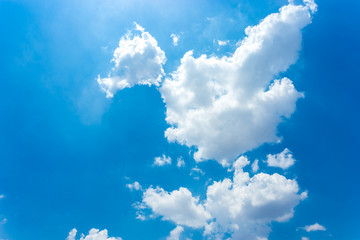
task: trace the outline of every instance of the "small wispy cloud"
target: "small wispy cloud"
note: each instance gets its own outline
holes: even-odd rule
[[[170,165],[171,163],[171,157],[167,156],[163,154],[162,156],[156,157],[154,159],[153,166],[159,166]]]
[[[173,39],[172,40],[174,46],[178,46],[178,42],[180,38],[180,36],[176,34],[172,34],[169,36]]]
[[[326,231],[326,228],[318,223],[314,223],[316,224],[308,225],[302,228],[307,232],[318,231]]]

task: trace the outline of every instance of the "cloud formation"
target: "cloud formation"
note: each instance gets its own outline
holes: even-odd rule
[[[196,161],[214,159],[225,165],[229,165],[240,154],[253,149],[267,142],[275,142],[281,140],[277,135],[277,126],[285,118],[289,118],[295,110],[296,101],[304,95],[296,90],[291,80],[287,78],[276,79],[279,73],[286,71],[297,60],[302,38],[301,30],[311,22],[311,8],[309,4],[297,5],[290,3],[280,9],[278,13],[271,14],[261,21],[258,25],[246,28],[245,32],[247,36],[242,40],[240,45],[230,57],[221,57],[202,55],[198,58],[194,57],[193,51],[187,52],[181,60],[181,64],[175,72],[163,82],[160,91],[167,107],[166,120],[171,126],[165,133],[168,140],[189,146],[197,146],[197,152],[193,155]]]
[[[90,230],[88,235],[81,234],[81,236],[79,240],[122,240],[122,238],[118,237],[108,237],[108,231],[105,229],[101,231],[99,231],[99,229],[96,229],[94,228]],[[70,231],[68,237],[65,239],[68,240],[76,240],[77,231],[75,228]]]
[[[163,65],[166,61],[165,53],[160,48],[157,42],[144,28],[137,24],[135,24],[136,28],[134,32],[130,32],[120,39],[119,43],[119,47],[115,49],[112,61],[115,65],[109,74],[108,77],[102,78],[98,76],[97,82],[108,98],[112,98],[116,91],[136,85],[154,85],[158,86],[164,73]]]
[[[281,168],[285,170],[294,165],[295,161],[291,152],[289,149],[285,148],[281,153],[275,154],[274,155],[270,154],[267,155],[267,159],[266,161],[268,165],[269,166],[273,167],[277,167]]]
[[[185,162],[183,158],[184,157],[178,157],[177,160],[177,167],[180,168],[185,166]]]
[[[185,230],[184,229],[182,226],[177,226],[176,228],[171,231],[169,237],[168,235],[167,240],[179,240],[180,238],[181,233]]]
[[[130,189],[131,191],[135,190],[137,191],[142,190],[142,187],[139,182],[136,181],[130,184],[126,184],[126,187]]]
[[[304,230],[308,232],[317,231],[326,231],[326,228],[318,223],[316,223],[312,225],[308,225],[303,228]]]
[[[172,34],[169,36],[173,39],[172,40],[174,46],[178,46],[178,42],[180,38],[180,36],[176,34]]]
[[[154,188],[150,187],[144,192],[143,197],[143,203],[147,205],[156,214],[162,216],[164,220],[169,220],[174,222],[179,225],[189,226],[195,228],[203,227],[210,218],[210,214],[205,210],[204,206],[200,203],[198,198],[193,197],[191,192],[186,188],[182,187],[169,193],[163,189],[158,187]]]
[[[196,228],[204,228],[204,235],[211,238],[217,238],[221,239],[225,233],[232,234],[234,239],[249,239],[266,238],[269,234],[271,230],[268,225],[273,221],[282,222],[289,220],[293,216],[294,208],[299,202],[307,197],[306,192],[299,194],[299,188],[296,180],[287,179],[283,176],[276,173],[271,175],[264,173],[259,173],[250,178],[249,174],[242,169],[250,163],[246,157],[242,156],[232,164],[233,178],[226,178],[218,182],[214,181],[207,189],[206,194],[206,199],[202,202],[196,197],[186,188],[181,188],[170,193],[159,187],[155,188],[150,187],[144,193],[142,203],[153,211],[154,214],[162,216],[164,220],[170,220],[176,224]]]
[[[172,160],[170,159],[172,158],[163,154],[162,156],[156,157],[154,159],[153,166],[159,166],[170,165]]]

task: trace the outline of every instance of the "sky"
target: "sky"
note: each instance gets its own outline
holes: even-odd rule
[[[43,1],[0,0],[0,240],[86,240],[177,239],[302,240],[359,240],[360,212],[360,152],[359,103],[360,3],[356,1],[314,0],[235,0],[223,1],[111,0]]]

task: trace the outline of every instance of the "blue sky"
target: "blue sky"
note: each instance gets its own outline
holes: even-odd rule
[[[1,0],[0,8],[0,239],[19,240],[80,239],[82,232],[85,240],[142,239],[263,239],[276,240],[305,239],[359,239],[360,192],[358,188],[359,176],[360,119],[358,91],[359,87],[359,3],[355,1],[316,0],[317,12],[311,1],[290,3],[281,0],[231,1],[93,1],[33,1]],[[126,87],[110,88],[103,79],[114,84],[127,84]],[[257,26],[253,32],[243,32],[248,26]],[[108,235],[103,232],[89,232],[93,228],[108,231]],[[257,158],[259,167],[256,172],[252,167]],[[173,41],[171,33],[179,37],[177,45]],[[184,166],[177,167],[178,158],[184,161]],[[283,12],[283,18],[269,14]],[[105,91],[113,93],[113,97],[106,97]],[[163,155],[172,163],[163,162]],[[117,48],[119,55],[113,56]]]

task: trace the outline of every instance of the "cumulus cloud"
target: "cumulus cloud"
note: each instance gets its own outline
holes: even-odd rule
[[[164,220],[169,220],[179,225],[183,225],[195,228],[203,227],[210,218],[210,214],[206,211],[203,205],[199,202],[199,198],[193,197],[191,192],[186,188],[181,187],[179,190],[175,190],[169,193],[163,189],[158,187],[154,189],[155,188],[150,187],[144,192],[143,197],[143,203],[147,205],[156,214],[162,216]]]
[[[162,156],[156,157],[154,159],[153,166],[162,166],[171,164],[171,157],[167,156],[163,154]]]
[[[172,34],[169,36],[173,39],[172,40],[174,46],[178,46],[178,42],[180,38],[180,36],[176,34]]]
[[[130,189],[131,191],[135,190],[137,191],[142,190],[142,187],[139,182],[135,181],[134,183],[130,184],[126,184],[126,187]]]
[[[310,240],[310,238],[306,237],[301,237],[301,240]]]
[[[179,240],[180,238],[181,233],[185,230],[184,229],[182,226],[177,226],[176,228],[171,231],[169,237],[168,235],[167,240]]]
[[[99,76],[97,80],[101,88],[106,94],[108,98],[112,98],[116,91],[136,85],[154,85],[158,86],[164,73],[163,65],[166,61],[165,53],[160,48],[157,42],[144,28],[137,24],[135,24],[136,27],[134,32],[130,32],[120,39],[118,48],[115,49],[112,61],[115,65],[107,77],[103,78]]]
[[[165,79],[160,89],[163,98],[167,108],[166,115],[166,120],[171,126],[166,130],[165,135],[170,142],[176,141],[181,144],[197,147],[197,152],[193,155],[196,161],[214,159],[225,165],[229,165],[240,154],[257,147],[267,142],[275,142],[281,140],[277,135],[277,126],[285,118],[289,118],[295,110],[297,100],[303,97],[302,93],[296,90],[291,80],[287,78],[276,79],[279,73],[286,71],[297,60],[302,38],[301,30],[311,22],[311,14],[313,7],[309,0],[306,5],[295,5],[291,3],[281,8],[278,13],[271,14],[261,21],[258,25],[246,28],[245,32],[247,36],[242,40],[240,45],[230,57],[221,57],[202,55],[197,58],[193,56],[193,51],[186,52],[178,69]]]
[[[213,216],[215,220],[208,224],[205,229],[205,234],[218,236],[225,232],[229,232],[233,234],[233,239],[251,239],[266,238],[270,232],[269,223],[273,221],[283,222],[288,220],[293,216],[294,208],[305,196],[299,193],[299,188],[297,182],[276,173],[271,175],[264,173],[259,173],[250,178],[248,173],[243,171],[243,167],[247,166],[250,163],[247,158],[242,156],[233,164],[234,172],[233,180],[226,178],[221,181],[213,183],[207,190],[206,210]]]
[[[312,225],[308,225],[302,228],[304,229],[304,230],[308,232],[317,231],[326,231],[326,228],[318,223],[316,223]]]
[[[299,188],[296,180],[287,179],[283,176],[276,173],[271,175],[264,173],[259,173],[250,178],[249,173],[243,171],[244,167],[250,164],[249,160],[246,157],[242,156],[232,164],[233,178],[226,178],[218,182],[214,181],[207,189],[206,195],[206,199],[202,202],[187,189],[182,187],[178,190],[173,191],[169,193],[160,187],[154,188],[150,187],[144,193],[142,202],[156,214],[162,216],[164,220],[170,220],[176,224],[196,228],[204,228],[204,235],[211,238],[217,238],[221,239],[225,233],[232,234],[234,239],[252,239],[267,238],[270,232],[269,224],[273,221],[281,222],[289,220],[293,216],[294,208],[300,201],[304,199],[307,195],[299,192]]]
[[[180,158],[177,158],[177,167],[180,168],[185,166],[185,162],[183,158],[182,157],[178,157]]]
[[[86,235],[82,234],[79,240],[123,240],[119,237],[108,237],[108,231],[105,229],[101,231],[98,230],[100,229],[94,229],[94,228],[90,230],[88,235],[84,236]],[[68,240],[76,240],[77,231],[75,228],[70,231],[68,237],[65,239]]]
[[[267,159],[266,161],[268,165],[269,166],[273,167],[277,167],[281,168],[285,170],[294,165],[295,161],[291,152],[289,149],[285,148],[282,152],[274,155],[270,154],[267,155]]]

